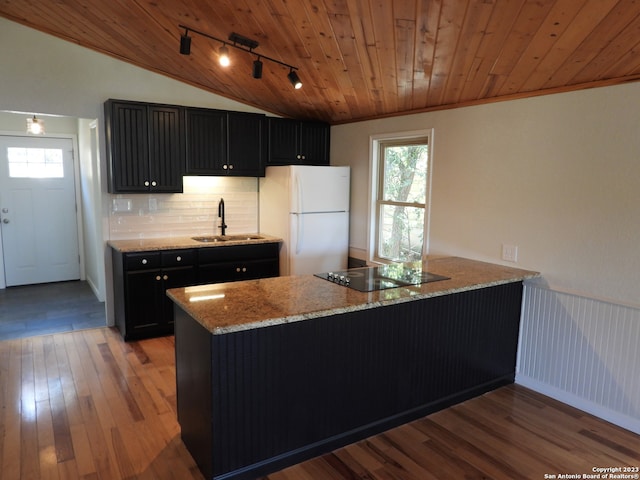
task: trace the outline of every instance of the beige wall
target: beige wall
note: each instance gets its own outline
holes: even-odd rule
[[[501,245],[518,245],[518,266],[542,272],[545,281],[552,287],[640,306],[640,150],[640,116],[637,101],[640,96],[640,82],[621,86],[593,89],[513,101],[336,126],[332,128],[331,163],[352,166],[352,201],[351,248],[356,254],[367,248],[367,227],[370,136],[434,127],[430,253],[444,253],[501,263]]]

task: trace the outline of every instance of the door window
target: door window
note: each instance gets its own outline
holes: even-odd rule
[[[10,178],[64,178],[63,152],[62,149],[41,148],[31,148],[9,147],[7,151],[9,171]]]

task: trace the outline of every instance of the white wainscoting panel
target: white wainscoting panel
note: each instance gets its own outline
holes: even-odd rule
[[[544,286],[526,284],[523,306],[516,382],[571,405],[632,431],[640,434],[640,309],[586,297],[552,290]]]

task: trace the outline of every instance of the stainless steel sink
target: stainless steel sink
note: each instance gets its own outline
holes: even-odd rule
[[[208,243],[223,242],[236,241],[259,240],[265,238],[259,235],[245,234],[240,234],[238,235],[210,235],[191,237],[194,240],[199,242]]]

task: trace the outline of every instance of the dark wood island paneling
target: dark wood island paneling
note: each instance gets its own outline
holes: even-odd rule
[[[175,327],[178,416],[183,440],[206,478],[225,479],[250,479],[281,469],[514,381],[521,302],[523,288],[521,280],[463,291],[284,323],[214,334],[180,306],[175,307]]]

